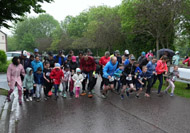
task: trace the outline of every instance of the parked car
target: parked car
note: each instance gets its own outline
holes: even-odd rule
[[[13,51],[9,52],[6,52],[7,58],[7,60],[12,60],[13,57],[16,56],[18,57],[21,56],[21,51]],[[27,55],[27,59],[28,58],[30,57],[30,53],[25,50],[22,52]]]

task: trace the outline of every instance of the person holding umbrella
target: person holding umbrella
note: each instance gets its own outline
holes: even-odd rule
[[[180,56],[179,55],[179,51],[176,51],[174,56],[172,58],[172,64],[176,66],[180,65],[179,64]]]

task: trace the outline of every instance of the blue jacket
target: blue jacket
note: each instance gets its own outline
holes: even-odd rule
[[[34,73],[34,80],[36,84],[42,84],[43,82],[43,73],[39,74],[38,73]]]
[[[152,62],[153,61],[149,61],[147,65],[146,64],[147,68],[147,77],[149,77],[153,76],[153,72],[156,72],[156,68],[155,70],[156,66],[156,62],[154,65]]]
[[[126,59],[124,63],[124,67],[125,66],[129,64],[129,59]]]
[[[139,73],[142,73],[142,69],[141,71],[140,67],[136,67],[135,72],[136,74],[139,70]]]
[[[38,68],[38,67],[42,67],[41,68],[43,72],[43,65],[41,61],[36,62],[36,60],[35,60],[31,62],[31,66],[32,66],[34,72],[36,72]]]
[[[106,65],[103,70],[103,76],[104,78],[108,78],[108,76],[113,76],[115,71],[116,71],[116,70],[118,66],[118,60],[114,66],[110,60]]]
[[[114,76],[120,78],[123,71],[123,70],[119,68],[114,72]]]

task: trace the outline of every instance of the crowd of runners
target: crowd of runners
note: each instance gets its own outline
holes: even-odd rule
[[[129,96],[131,93],[135,93],[137,99],[139,98],[143,92],[145,97],[149,98],[151,94],[151,89],[158,79],[159,83],[157,94],[158,96],[162,96],[163,92],[161,92],[163,83],[163,75],[168,75],[166,81],[168,82],[168,86],[165,90],[164,93],[167,94],[169,89],[171,88],[170,96],[174,96],[175,82],[177,77],[179,78],[178,66],[179,60],[179,54],[178,50],[173,57],[174,71],[168,74],[168,70],[167,63],[168,59],[167,55],[162,55],[160,59],[157,60],[155,51],[154,52],[150,51],[146,53],[142,52],[140,57],[137,58],[127,50],[124,51],[123,56],[118,49],[112,54],[108,51],[106,51],[104,56],[99,59],[93,57],[92,53],[89,49],[84,52],[80,51],[77,57],[72,50],[67,54],[69,55],[64,55],[64,53],[61,49],[56,56],[52,52],[48,52],[48,56],[43,57],[39,54],[39,50],[36,48],[33,55],[29,58],[22,52],[20,57],[13,57],[12,62],[9,66],[7,72],[7,79],[10,89],[8,93],[7,100],[11,102],[10,96],[16,87],[18,90],[19,100],[19,104],[22,105],[22,100],[24,96],[25,101],[41,101],[42,99],[47,100],[52,97],[56,100],[61,96],[64,98],[70,97],[73,98],[79,98],[79,96],[83,96],[87,95],[89,99],[92,98],[94,93],[94,89],[100,89],[103,98],[107,98],[109,90],[118,94],[122,100],[125,96]],[[95,86],[97,82],[101,77],[101,83],[99,87]]]

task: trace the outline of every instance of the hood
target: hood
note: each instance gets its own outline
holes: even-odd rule
[[[26,70],[26,74],[29,75],[29,74],[32,69],[33,68],[28,67]]]

